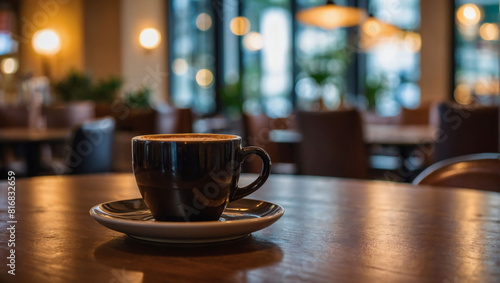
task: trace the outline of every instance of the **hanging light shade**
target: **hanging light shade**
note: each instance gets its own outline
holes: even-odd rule
[[[323,28],[324,29],[333,29],[343,27],[355,26],[363,22],[366,18],[366,13],[361,9],[353,7],[338,6],[330,0],[324,5],[310,8],[299,11],[296,15],[296,20],[304,24]]]
[[[370,15],[368,19],[362,24],[361,28],[360,47],[365,51],[370,49],[385,41],[393,39],[393,37],[402,34],[402,30],[396,26],[383,22],[371,15]]]
[[[373,16],[370,16],[363,24],[361,28],[364,34],[370,37],[389,37],[394,35],[401,31],[398,27],[381,21]]]

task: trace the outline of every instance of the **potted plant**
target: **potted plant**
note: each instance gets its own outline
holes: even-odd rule
[[[129,113],[128,117],[124,119],[123,123],[129,125],[132,131],[144,133],[153,133],[155,128],[155,118],[156,120],[155,112],[151,106],[151,90],[148,86],[143,86],[135,90],[126,92],[123,98],[123,104],[129,108]]]
[[[112,76],[105,80],[101,80],[93,84],[91,76],[87,73],[80,72],[73,70],[71,70],[66,77],[57,83],[56,83],[54,88],[60,99],[65,102],[78,101],[93,101],[97,103],[110,103],[116,98],[116,94],[122,84],[122,80],[120,78]]]

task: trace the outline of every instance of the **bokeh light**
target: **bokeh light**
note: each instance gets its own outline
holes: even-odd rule
[[[230,29],[233,34],[240,36],[245,34],[249,32],[251,25],[249,20],[245,17],[236,17],[231,20],[230,25]]]
[[[479,95],[495,95],[499,93],[498,81],[496,80],[492,80],[491,78],[487,77],[478,77],[474,83],[474,94]]]
[[[419,52],[421,48],[422,42],[420,34],[413,32],[409,32],[407,33],[406,33],[403,40],[403,44],[406,49],[411,52]]]
[[[499,34],[499,29],[497,24],[493,23],[485,23],[483,24],[482,24],[479,31],[481,38],[487,41],[491,41],[498,40]]]
[[[177,75],[183,75],[187,73],[188,69],[188,64],[185,59],[179,58],[178,58],[174,60],[172,64],[172,68],[173,72]]]
[[[478,24],[481,19],[482,15],[481,9],[476,5],[474,4],[468,3],[470,4],[464,4],[458,8],[456,16],[459,23],[465,25],[474,25]]]
[[[210,15],[206,13],[200,13],[196,19],[196,25],[200,30],[205,31],[209,29],[212,25],[212,19]]]
[[[362,31],[367,35],[373,37],[378,35],[382,30],[382,28],[380,22],[373,18],[369,18],[362,26]]]
[[[469,87],[465,84],[463,83],[457,85],[454,91],[454,97],[457,102],[461,104],[466,105],[471,103],[471,91]]]
[[[19,66],[18,60],[16,58],[8,57],[10,58],[5,58],[1,60],[0,66],[2,73],[7,74],[13,74],[18,70]]]
[[[213,80],[213,74],[210,70],[206,69],[202,69],[198,71],[196,75],[196,81],[198,84],[199,85],[204,88],[207,88],[212,84]]]
[[[59,35],[53,30],[49,29],[44,29],[36,32],[33,36],[32,43],[32,47],[34,48],[35,52],[41,55],[52,55],[56,54],[60,51],[61,47],[61,43]]]
[[[139,38],[140,43],[143,48],[149,49],[153,49],[157,47],[160,44],[161,40],[161,36],[160,32],[156,29],[152,28],[146,28],[141,31]]]
[[[243,40],[243,44],[246,49],[250,51],[255,51],[259,50],[263,48],[263,38],[261,34],[257,32],[250,32],[244,36]]]

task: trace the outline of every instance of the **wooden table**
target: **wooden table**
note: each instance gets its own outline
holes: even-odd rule
[[[8,254],[7,183],[0,184],[0,282],[197,282],[202,281],[223,282],[497,282],[500,278],[500,194],[462,189],[419,187],[404,184],[370,181],[359,181],[320,177],[296,176],[271,176],[267,184],[250,197],[278,203],[286,209],[285,214],[278,222],[246,239],[210,245],[180,245],[152,244],[132,239],[120,233],[104,228],[92,219],[88,212],[91,207],[102,202],[140,197],[131,173],[103,175],[38,177],[16,180],[16,277],[7,274],[6,258]],[[243,181],[248,181],[254,176],[245,176]]]
[[[435,142],[437,138],[437,133],[438,131],[436,127],[428,125],[365,125],[365,142],[368,144],[391,145],[409,145],[413,146],[430,144]]]
[[[388,145],[408,145],[413,146],[434,143],[437,138],[437,129],[434,127],[425,125],[419,126],[413,125],[409,126],[399,125],[364,125],[364,135],[365,143],[369,144]],[[270,135],[270,140],[279,143],[300,143],[302,138],[299,132],[292,130],[271,130]]]
[[[40,145],[44,143],[60,143],[66,141],[69,137],[72,129],[48,129],[38,130],[26,128],[7,128],[5,129],[0,129],[0,145],[10,145],[21,146],[26,153],[26,158],[27,176],[36,176],[40,171]]]

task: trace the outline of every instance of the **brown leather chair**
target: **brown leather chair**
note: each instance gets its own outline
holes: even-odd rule
[[[48,128],[68,128],[76,126],[95,118],[95,106],[93,102],[87,101],[83,101],[81,102],[73,102],[61,104],[46,106],[42,109],[44,115],[46,119],[46,124]]]
[[[436,163],[426,169],[417,176],[412,183],[415,185],[428,185],[439,186],[458,187],[500,192],[500,153],[481,153],[451,158]]]
[[[352,109],[350,110],[342,110],[323,112],[299,112],[297,116],[297,121],[300,132],[302,136],[302,142],[299,151],[299,173],[305,175],[315,175],[366,179],[368,176],[368,156],[363,137],[362,123],[360,115],[357,110]]]
[[[157,133],[167,134],[176,133],[189,133],[193,132],[193,120],[192,113],[191,109],[187,108],[178,108],[170,106],[165,104],[166,105],[161,105],[156,108],[155,125],[154,131]]]
[[[282,118],[273,119],[264,114],[256,115],[245,113],[242,115],[245,144],[248,145],[257,146],[263,148],[270,156],[272,163],[272,172],[275,173],[292,174],[296,173],[296,167],[291,156],[293,155],[292,149],[284,146],[280,146],[270,140],[270,131],[276,129],[290,129],[294,127],[294,121],[293,116]],[[262,165],[260,159],[248,157],[243,166],[245,172],[259,173]]]
[[[132,109],[120,102],[112,105],[96,105],[96,113],[97,117],[110,116],[114,117],[116,121],[116,127],[117,131],[131,131],[137,134],[154,134],[189,133],[193,131],[193,121],[191,109],[187,108],[186,109],[173,107],[167,104],[158,105],[155,109]]]
[[[446,103],[442,103],[438,106],[439,120],[439,129],[435,152],[435,161],[439,161],[458,156],[477,153],[492,152],[500,152],[499,144],[500,126],[499,106],[464,106],[456,104]]]

